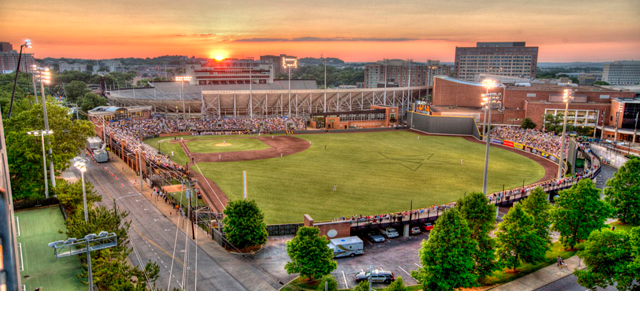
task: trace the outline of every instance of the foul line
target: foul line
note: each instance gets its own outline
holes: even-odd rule
[[[207,177],[204,175],[199,167],[198,163],[195,163],[195,165],[198,169],[200,173],[205,179],[205,181],[214,195],[218,200],[221,206],[223,211],[225,207],[223,202],[220,199],[215,191],[210,184]]]
[[[18,243],[19,248],[20,252],[21,269],[21,271],[24,271],[24,264],[23,259],[22,244],[20,243]]]

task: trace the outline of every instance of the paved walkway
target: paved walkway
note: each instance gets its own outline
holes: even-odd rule
[[[585,265],[578,256],[574,256],[565,260],[567,267],[558,268],[556,264],[551,265],[532,273],[491,289],[491,291],[533,291],[572,274],[577,269],[585,269]]]

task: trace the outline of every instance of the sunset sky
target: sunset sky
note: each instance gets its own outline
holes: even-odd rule
[[[475,42],[525,41],[527,46],[539,46],[539,62],[640,60],[640,0],[634,0],[403,0],[395,1],[383,0],[242,0],[112,0],[98,1],[74,0],[0,0],[0,41],[11,42],[16,50],[25,38],[31,38],[35,58],[58,57],[102,59],[121,57],[151,57],[165,55],[184,55],[200,57],[256,57],[260,55],[284,53],[301,57],[336,57],[348,61],[373,61],[385,58],[411,59],[423,62],[430,58],[452,63],[456,46],[475,46]]]

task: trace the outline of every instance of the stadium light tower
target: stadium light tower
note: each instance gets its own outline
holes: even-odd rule
[[[175,81],[177,81],[181,82],[181,98],[183,110],[183,119],[184,119],[186,115],[184,97],[184,83],[185,81],[189,81],[191,80],[191,76],[177,76],[176,78],[175,76]]]
[[[282,66],[288,69],[288,116],[291,117],[291,69],[293,68],[297,68],[297,58],[289,57],[283,57],[282,62],[283,62]],[[296,117],[297,115],[297,108],[296,110]]]
[[[486,139],[485,162],[483,182],[483,194],[487,193],[488,168],[489,162],[490,138],[491,116],[491,108],[500,108],[501,94],[497,93],[486,93],[482,95],[482,104],[485,109],[485,114],[488,109],[488,124],[487,131],[485,135]],[[487,88],[487,92],[489,88],[496,87],[496,83],[493,81],[487,80],[483,82],[483,86]],[[485,124],[487,123],[486,114],[485,115]]]
[[[49,130],[50,131],[41,130],[39,131],[28,131],[27,134],[34,136],[39,136],[41,137],[42,145],[43,165],[44,171],[44,182],[45,194],[45,198],[49,198],[48,186],[47,179],[46,156],[44,138],[45,135],[49,135],[53,134],[53,131]]]
[[[25,39],[25,42],[20,46],[20,50],[16,69],[15,74],[14,82],[12,92],[9,108],[8,118],[11,118],[12,112],[12,108],[14,100],[16,87],[19,73],[23,47],[32,48],[31,41],[30,39]],[[35,91],[34,94],[35,96]]]
[[[74,167],[75,167],[81,172],[82,186],[83,192],[84,214],[85,223],[88,223],[88,213],[87,204],[86,191],[84,178],[84,174],[86,170],[86,163],[85,159],[78,157],[77,157],[73,159],[75,160]]]
[[[37,72],[37,76],[40,81],[41,90],[42,98],[43,116],[44,120],[45,132],[49,132],[49,124],[48,120],[47,109],[44,86],[46,84],[50,84],[51,80],[51,76],[49,68],[34,67],[33,70],[35,76]],[[48,137],[47,142],[49,146],[48,153],[51,158],[49,162],[49,169],[51,184],[54,188],[56,186],[55,179],[55,175],[53,162],[52,155],[52,146]]]
[[[86,253],[87,258],[89,290],[93,292],[93,284],[91,266],[91,251],[95,251],[117,246],[117,234],[103,231],[98,234],[90,234],[80,239],[74,238],[70,238],[66,240],[61,240],[49,243],[48,246],[54,249],[54,254],[56,258],[68,257],[74,255]]]
[[[574,97],[574,92],[570,89],[565,89],[563,93],[563,100],[565,103],[565,111],[564,116],[562,136],[561,143],[560,157],[557,174],[557,178],[560,179],[562,176],[562,167],[564,160],[565,138],[566,129],[567,121],[568,107],[569,103],[573,101]]]

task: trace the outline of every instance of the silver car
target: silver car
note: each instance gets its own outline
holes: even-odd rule
[[[368,232],[367,235],[368,239],[376,243],[384,242],[385,240],[385,238],[381,235],[375,232]]]

